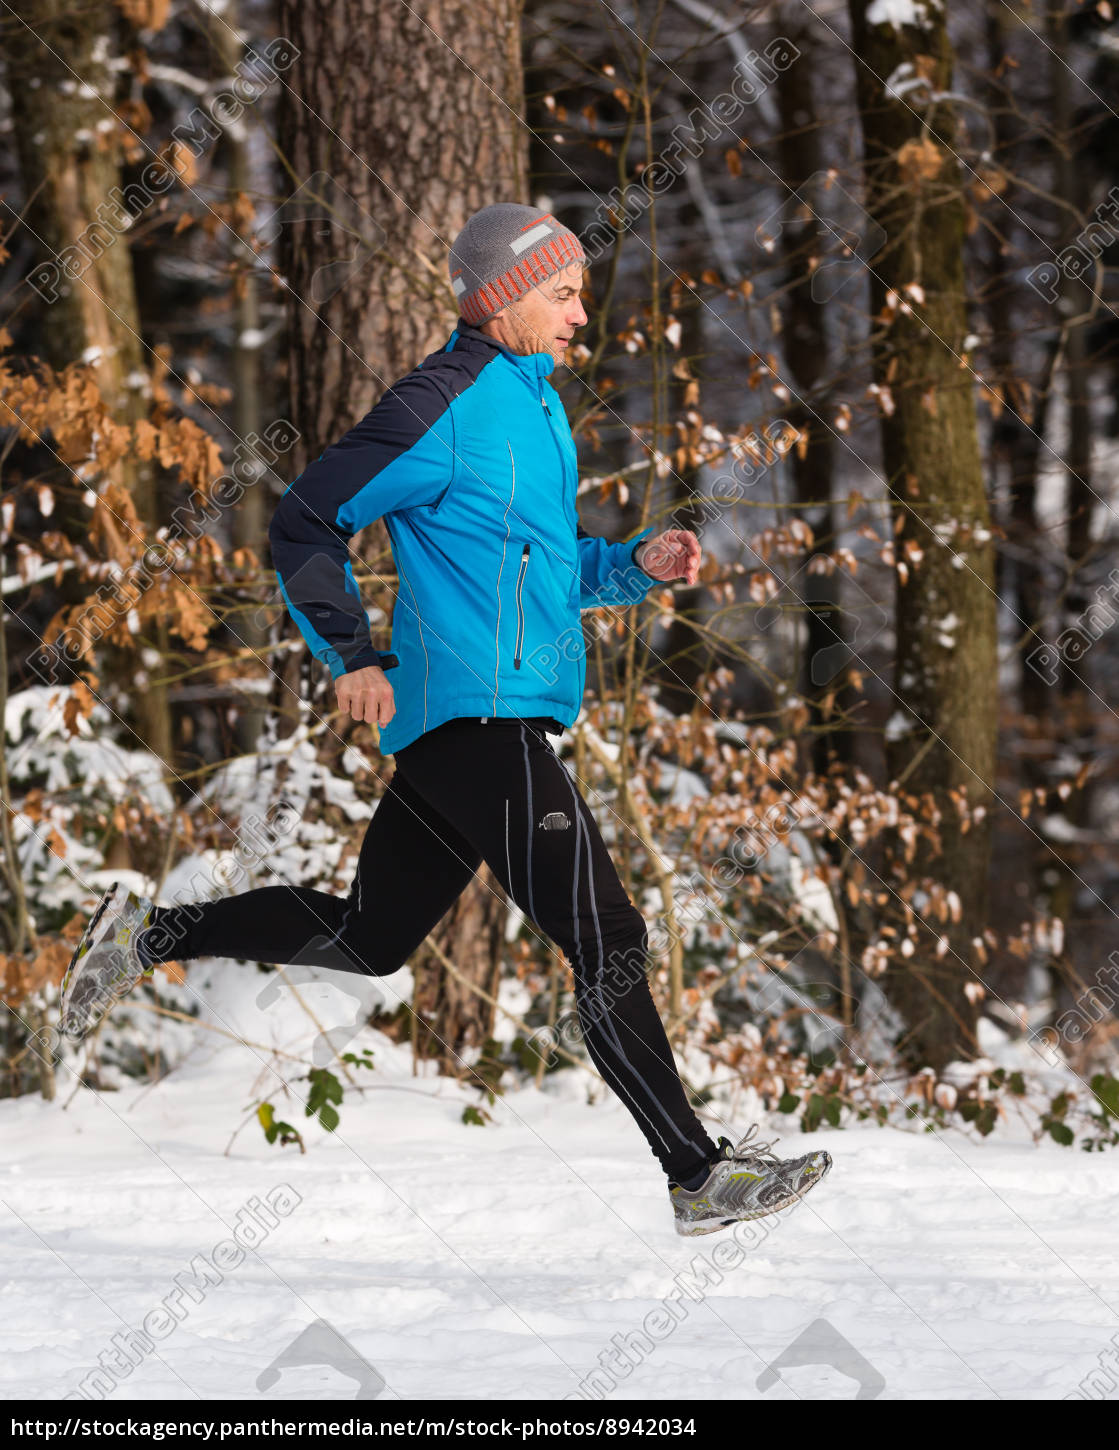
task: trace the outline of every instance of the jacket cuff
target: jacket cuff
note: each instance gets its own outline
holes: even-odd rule
[[[396,666],[399,662],[396,655],[377,651],[372,644],[364,644],[347,660],[343,660],[336,650],[332,651],[329,661],[332,678],[337,679],[343,674],[351,673],[366,667],[378,667],[384,670]]]
[[[653,532],[655,525],[651,525],[644,530],[635,538],[630,546],[630,557],[631,563],[650,579],[655,581],[655,577],[645,571],[638,562],[636,557],[638,546],[645,541],[646,537]]]

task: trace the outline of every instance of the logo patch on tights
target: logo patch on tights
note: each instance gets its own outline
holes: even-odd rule
[[[546,830],[565,830],[569,828],[571,823],[569,818],[564,812],[553,812],[544,816],[539,824],[539,829]]]

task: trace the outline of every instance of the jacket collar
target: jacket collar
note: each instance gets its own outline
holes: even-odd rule
[[[542,352],[525,355],[516,354],[503,344],[469,323],[460,317],[445,350],[449,351],[461,346],[483,347],[502,354],[530,380],[539,380],[550,375],[554,371],[555,363],[550,353]]]

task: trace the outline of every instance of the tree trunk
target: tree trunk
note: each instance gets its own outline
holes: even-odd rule
[[[988,101],[995,133],[994,154],[1008,173],[996,224],[985,233],[986,307],[990,327],[989,378],[1002,403],[992,422],[990,468],[992,483],[1000,470],[1005,478],[1006,511],[1003,522],[1008,544],[995,562],[998,598],[1009,600],[1015,627],[1025,635],[1020,651],[1019,706],[1024,717],[1038,727],[1051,712],[1052,690],[1036,669],[1025,662],[1043,638],[1044,580],[1041,562],[1043,551],[1037,509],[1039,463],[1048,421],[1058,338],[1053,336],[1036,380],[1028,380],[1018,356],[1028,341],[1015,333],[1015,308],[1023,303],[1017,254],[1019,190],[1012,176],[1019,169],[1016,143],[1023,130],[1022,121],[1006,103],[1005,83],[997,78],[1006,53],[1010,12],[996,6],[988,10],[985,25]],[[979,205],[993,210],[980,187]]]
[[[898,560],[896,689],[906,726],[888,746],[888,767],[900,793],[935,830],[936,844],[923,839],[911,864],[896,841],[892,868],[898,885],[916,875],[943,886],[951,914],[919,924],[914,953],[890,970],[887,989],[910,1026],[906,1045],[914,1058],[936,1067],[976,1052],[976,1007],[965,990],[973,983],[973,943],[986,926],[992,789],[997,728],[996,620],[991,537],[979,448],[972,378],[957,362],[967,330],[963,259],[965,216],[958,172],[949,148],[953,123],[950,100],[916,115],[912,91],[905,102],[886,94],[883,80],[907,62],[939,92],[950,91],[953,59],[942,10],[928,6],[924,26],[869,25],[867,0],[850,0],[858,91],[865,150],[868,210],[888,239],[870,263],[875,381],[892,392],[895,411],[881,419],[882,459],[900,527],[895,539]],[[887,304],[891,291],[913,310]],[[942,934],[949,948],[937,956],[936,945]]]
[[[326,201],[338,209],[326,239],[311,225],[285,226],[281,268],[294,299],[289,312],[290,388],[298,427],[305,423],[306,456],[294,460],[300,467],[353,425],[389,385],[445,339],[457,317],[446,268],[447,248],[472,211],[496,201],[527,201],[521,55],[521,0],[433,0],[419,11],[369,0],[337,0],[330,4],[281,0],[281,28],[302,53],[286,78],[301,100],[291,96],[281,108],[281,147],[297,188],[319,176]],[[323,264],[354,256],[357,269],[331,297],[321,295],[342,275],[315,277]]]
[[[19,18],[10,14],[4,28],[4,49],[15,136],[25,196],[24,222],[38,255],[37,288],[45,303],[42,315],[43,352],[56,371],[84,359],[90,362],[100,393],[116,421],[126,425],[147,416],[149,383],[130,251],[124,225],[124,209],[114,201],[122,182],[119,130],[105,102],[112,106],[115,81],[107,60],[119,42],[120,11],[107,0],[93,0],[77,8],[63,0],[26,0]],[[172,722],[166,687],[153,686],[138,694],[137,713],[144,742],[161,759],[171,762],[174,752]],[[132,493],[140,520],[149,527],[157,523],[153,465],[126,454],[115,467],[114,477]],[[79,259],[80,273],[72,277],[56,259],[62,254]],[[157,625],[155,643],[162,656],[167,644],[165,628]]]
[[[367,0],[307,4],[281,0],[279,25],[301,53],[286,78],[295,94],[281,107],[281,147],[297,201],[284,203],[279,269],[288,281],[290,415],[304,442],[292,466],[299,469],[352,426],[390,385],[446,339],[457,318],[445,262],[451,241],[474,210],[498,201],[527,202],[527,131],[522,123],[521,0],[431,0],[420,12]],[[506,908],[499,893],[475,880],[433,936],[443,951],[470,980],[491,990],[498,977]],[[451,1051],[491,1035],[494,1008],[431,963],[417,987],[415,1007]],[[356,542],[361,559],[387,558],[387,536],[379,523]],[[326,215],[332,225],[295,223]],[[425,1051],[422,1029],[415,1036],[418,1051]]]
[[[1079,278],[1063,267],[1057,306],[1062,322],[1059,366],[1064,376],[1066,437],[1065,472],[1067,580],[1062,607],[1063,629],[1079,630],[1090,615],[1093,511],[1097,495],[1092,486],[1093,425],[1089,336],[1097,278],[1094,272]],[[1072,244],[1088,219],[1092,189],[1092,172],[1084,154],[1091,137],[1073,99],[1069,52],[1068,17],[1063,6],[1052,6],[1046,15],[1055,156],[1054,192],[1063,203],[1061,248]],[[1060,748],[1086,763],[1098,759],[1093,696],[1088,679],[1088,652],[1061,651],[1057,723]],[[1066,941],[1077,926],[1077,899],[1083,887],[1085,848],[1074,840],[1055,840],[1045,852],[1045,881],[1051,913],[1065,923]],[[1074,833],[1088,829],[1092,816],[1094,782],[1091,775],[1065,800],[1054,800],[1052,809],[1069,821]],[[1062,962],[1050,963],[1055,999],[1062,985]]]
[[[1093,431],[1087,331],[1095,277],[1079,278],[1062,268],[1059,306],[1064,325],[1063,369],[1066,395],[1067,450],[1065,459],[1067,531],[1066,540],[1068,580],[1065,602],[1066,626],[1072,626],[1082,617],[1090,602],[1086,573],[1092,546],[1092,513],[1095,497],[1091,480]],[[1070,91],[1071,74],[1067,58],[1067,17],[1062,6],[1049,9],[1046,22],[1056,155],[1055,193],[1064,203],[1062,248],[1072,243],[1088,217],[1091,173],[1083,157],[1077,155],[1084,142],[1083,127],[1078,128]],[[1062,660],[1060,685],[1065,696],[1084,696],[1083,659],[1067,653]],[[1083,697],[1072,704],[1076,713],[1085,710]]]
[[[811,194],[823,169],[814,96],[812,58],[816,41],[815,25],[798,24],[794,11],[781,16],[780,33],[789,37],[801,53],[799,61],[779,73],[775,84],[781,120],[780,170],[783,181],[795,192],[807,191],[803,214],[787,218],[780,232],[787,275],[784,315],[784,352],[797,396],[790,405],[789,421],[805,436],[806,446],[792,450],[790,458],[798,516],[808,524],[823,553],[831,546],[834,529],[832,498],[835,453],[833,432],[824,422],[829,351],[823,304],[813,299],[809,261],[833,249],[832,239],[824,233]],[[811,571],[811,554],[795,577],[796,590],[806,609],[807,637],[798,689],[811,708],[814,766],[824,772],[832,758],[850,759],[852,738],[850,730],[829,728],[829,721],[850,707],[847,634],[840,606],[840,574]]]
[[[235,437],[244,441],[259,433],[263,425],[261,356],[262,347],[260,294],[255,255],[247,242],[231,239],[230,254],[234,292],[233,302],[234,320],[232,425]],[[251,454],[243,467],[243,477],[252,466],[251,483],[231,517],[233,547],[248,549],[260,557],[269,521],[264,481],[265,465]],[[201,16],[215,51],[216,75],[234,76],[245,55],[237,0],[228,0],[219,22],[212,23],[204,9]],[[255,190],[249,136],[242,127],[229,127],[220,143],[227,152],[231,201],[251,196]],[[249,754],[257,748],[267,713],[261,697],[247,692],[238,702],[235,732],[238,750]],[[247,610],[236,615],[235,642],[264,655],[268,632],[257,610]]]

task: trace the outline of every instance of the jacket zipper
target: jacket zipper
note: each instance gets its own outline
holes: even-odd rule
[[[523,642],[523,635],[524,617],[522,599],[522,590],[530,553],[530,546],[526,541],[524,545],[516,583],[517,626],[514,657],[514,668],[519,669],[521,665],[521,654]]]
[[[541,393],[540,400],[548,419],[548,427],[558,454],[561,467],[561,473],[566,486],[568,466],[567,460],[556,434],[552,413],[543,394]]]

